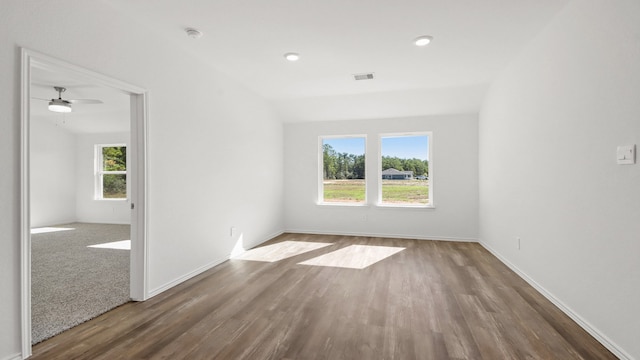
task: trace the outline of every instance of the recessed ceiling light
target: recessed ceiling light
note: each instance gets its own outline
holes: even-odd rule
[[[285,59],[289,61],[294,62],[299,60],[300,56],[298,53],[288,53],[284,54]]]
[[[186,28],[185,31],[186,33],[190,38],[197,39],[203,36],[203,33],[200,31],[196,29],[192,28]]]
[[[414,40],[414,44],[417,46],[425,46],[429,44],[433,39],[433,37],[432,36],[424,35],[426,36],[421,36],[417,38]]]

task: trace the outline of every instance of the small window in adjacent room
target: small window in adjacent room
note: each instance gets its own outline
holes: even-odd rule
[[[118,199],[122,200],[127,198],[127,177],[126,146],[123,144],[118,144],[114,145],[96,145],[96,192],[96,199],[100,200],[109,199]]]
[[[381,135],[380,140],[381,153],[380,198],[380,204],[390,206],[414,206],[429,207],[433,206],[432,195],[432,170],[430,166],[430,153],[431,133],[411,133],[409,134],[395,134]]]
[[[320,137],[320,161],[319,202],[326,204],[361,205],[366,202],[365,158],[366,142],[366,136],[345,136],[341,137]]]

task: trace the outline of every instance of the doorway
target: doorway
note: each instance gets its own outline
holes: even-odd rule
[[[81,201],[62,209],[62,215],[52,215],[59,211],[34,211],[33,200],[34,191],[33,182],[32,164],[35,152],[32,145],[43,139],[42,134],[36,139],[32,131],[37,114],[32,102],[36,101],[42,104],[36,108],[46,109],[47,102],[33,98],[39,86],[48,85],[40,81],[47,77],[42,74],[50,74],[50,83],[54,78],[67,79],[65,83],[95,88],[103,91],[102,96],[108,97],[112,94],[118,94],[121,104],[123,98],[126,106],[126,125],[120,124],[129,136],[126,145],[126,176],[121,174],[102,174],[89,180],[96,190],[93,206],[91,211],[98,212],[107,208],[111,213],[102,215],[121,221],[125,218],[130,219],[130,237],[129,278],[129,298],[135,301],[148,299],[146,266],[147,262],[146,243],[146,131],[147,117],[146,104],[147,94],[145,90],[72,64],[48,56],[28,49],[22,49],[21,112],[21,257],[22,350],[24,358],[31,355],[32,332],[32,253],[33,239],[31,233],[32,227],[56,220],[56,216],[63,220],[65,211],[71,212],[71,208],[82,208]],[[108,175],[108,181],[126,177],[126,199],[102,199],[99,193],[103,187],[103,177]],[[77,126],[76,131],[82,132],[81,128],[90,122],[76,121],[73,125],[70,118],[62,116],[52,118],[53,126],[59,128]],[[92,142],[112,143],[112,141],[96,140],[95,134],[77,143]],[[108,116],[100,123],[108,128],[114,125]],[[46,98],[68,98],[60,96],[59,89],[51,89],[58,93]],[[85,185],[87,181],[79,177],[77,181]],[[79,104],[75,111],[82,112]],[[62,106],[75,106],[74,102]],[[91,150],[91,156],[98,156],[95,152]],[[102,125],[94,125],[93,131]],[[124,145],[124,141],[117,141],[119,145]]]

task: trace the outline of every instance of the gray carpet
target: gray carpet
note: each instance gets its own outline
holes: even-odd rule
[[[32,235],[32,344],[37,343],[110,310],[129,301],[129,268],[130,251],[86,247],[92,245],[130,239],[130,225],[72,223],[55,227],[74,228],[75,230],[52,232]]]

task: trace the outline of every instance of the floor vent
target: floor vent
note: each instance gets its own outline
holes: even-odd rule
[[[374,73],[364,73],[360,74],[354,74],[354,80],[358,81],[359,80],[369,80],[374,79]]]

